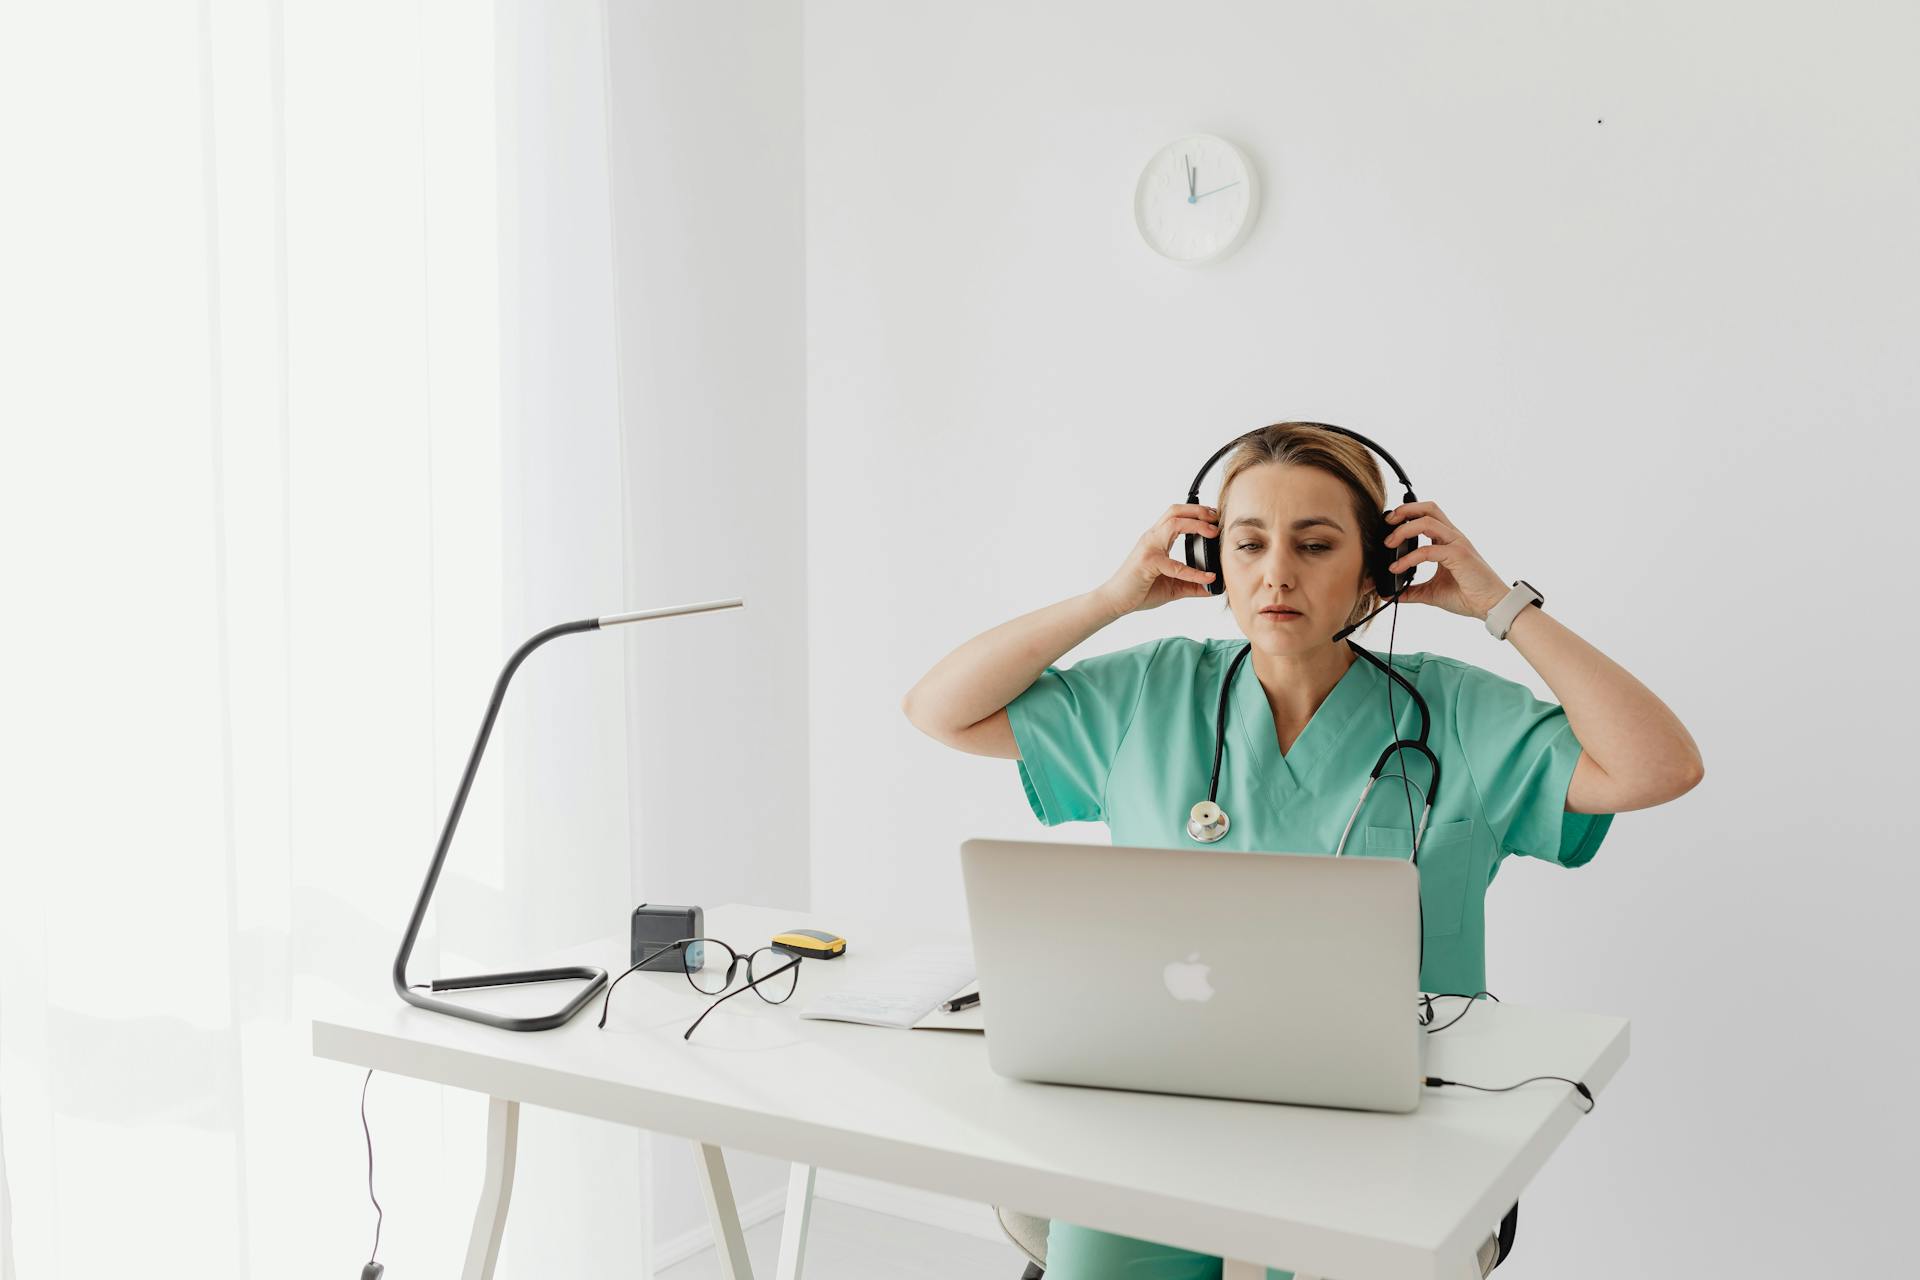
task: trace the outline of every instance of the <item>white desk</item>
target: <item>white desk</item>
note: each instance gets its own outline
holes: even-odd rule
[[[900,928],[736,905],[710,910],[705,932],[747,951],[785,927],[829,926],[850,938],[844,958],[804,961],[793,999],[775,1007],[746,992],[724,1003],[687,1042],[680,1035],[708,1002],[678,974],[635,972],[616,989],[606,1029],[597,1029],[598,1002],[561,1029],[517,1034],[415,1008],[382,991],[367,1006],[313,1022],[315,1055],[489,1094],[488,1164],[463,1274],[470,1280],[491,1277],[510,1197],[519,1106],[523,1102],[690,1138],[698,1143],[723,1274],[748,1280],[751,1272],[720,1149],[730,1147],[794,1161],[781,1254],[781,1280],[799,1280],[815,1166],[821,1166],[1206,1252],[1228,1259],[1225,1280],[1259,1277],[1266,1264],[1344,1280],[1478,1280],[1474,1251],[1568,1132],[1581,1121],[1584,1102],[1565,1084],[1545,1080],[1505,1093],[1428,1089],[1419,1110],[1403,1116],[1014,1082],[992,1073],[980,1034],[897,1030],[797,1018],[810,999],[918,941],[964,941],[964,935],[913,937]],[[1430,1037],[1429,1074],[1497,1086],[1546,1072],[1584,1080],[1598,1095],[1628,1056],[1626,1019],[1483,1002],[1455,1027]],[[615,976],[627,966],[627,939],[617,936],[528,964],[599,964]],[[469,993],[494,1008],[552,1007],[560,991],[553,986]]]

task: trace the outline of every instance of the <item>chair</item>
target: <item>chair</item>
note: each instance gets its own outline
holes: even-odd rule
[[[1004,1232],[1029,1260],[1020,1280],[1041,1280],[1044,1274],[1049,1219],[995,1206],[995,1215]],[[1517,1230],[1517,1201],[1503,1218],[1497,1231],[1484,1242],[1477,1252],[1482,1276],[1487,1276],[1509,1255]],[[1296,1273],[1295,1280],[1317,1280],[1309,1275]]]
[[[1004,1232],[1030,1261],[1021,1280],[1036,1280],[1043,1275],[1050,1219],[995,1206],[995,1215]]]

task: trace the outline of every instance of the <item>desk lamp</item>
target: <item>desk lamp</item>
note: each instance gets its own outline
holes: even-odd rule
[[[573,979],[586,980],[586,984],[565,1006],[555,1012],[531,1016],[507,1016],[421,994],[407,984],[407,965],[449,848],[456,827],[509,682],[517,668],[532,651],[555,637],[645,620],[743,606],[741,598],[730,599],[628,613],[555,625],[531,637],[512,655],[501,671],[449,812],[423,886],[393,965],[393,983],[400,998],[415,1006],[509,1030],[526,1032],[550,1029],[564,1024],[606,986],[609,977],[602,968],[579,966],[434,979],[429,986],[435,992]]]

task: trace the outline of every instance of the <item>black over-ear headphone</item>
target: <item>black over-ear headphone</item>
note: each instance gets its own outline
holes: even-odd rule
[[[1384,540],[1392,530],[1386,518],[1391,508],[1370,519],[1362,534],[1364,563],[1384,607],[1412,584],[1417,566],[1412,566],[1396,574],[1389,571],[1388,566],[1423,543],[1418,536],[1397,547],[1387,547]],[[1184,557],[1188,566],[1210,572],[1215,576],[1205,584],[1209,595],[1223,595],[1225,588],[1220,536],[1185,535]],[[1332,424],[1301,422],[1276,425],[1313,427],[1344,435],[1363,444],[1387,463],[1403,487],[1403,505],[1417,501],[1409,478],[1394,458],[1381,446],[1358,433]],[[1273,427],[1263,427],[1243,434],[1217,450],[1197,474],[1188,492],[1187,503],[1198,504],[1201,483],[1218,459],[1245,440]],[[1343,638],[1352,627],[1333,638]]]

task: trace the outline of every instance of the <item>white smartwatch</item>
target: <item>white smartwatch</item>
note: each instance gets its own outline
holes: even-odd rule
[[[1543,604],[1544,598],[1540,592],[1525,580],[1514,580],[1506,596],[1491,610],[1486,619],[1486,629],[1497,640],[1505,640],[1513,621],[1526,606]]]

